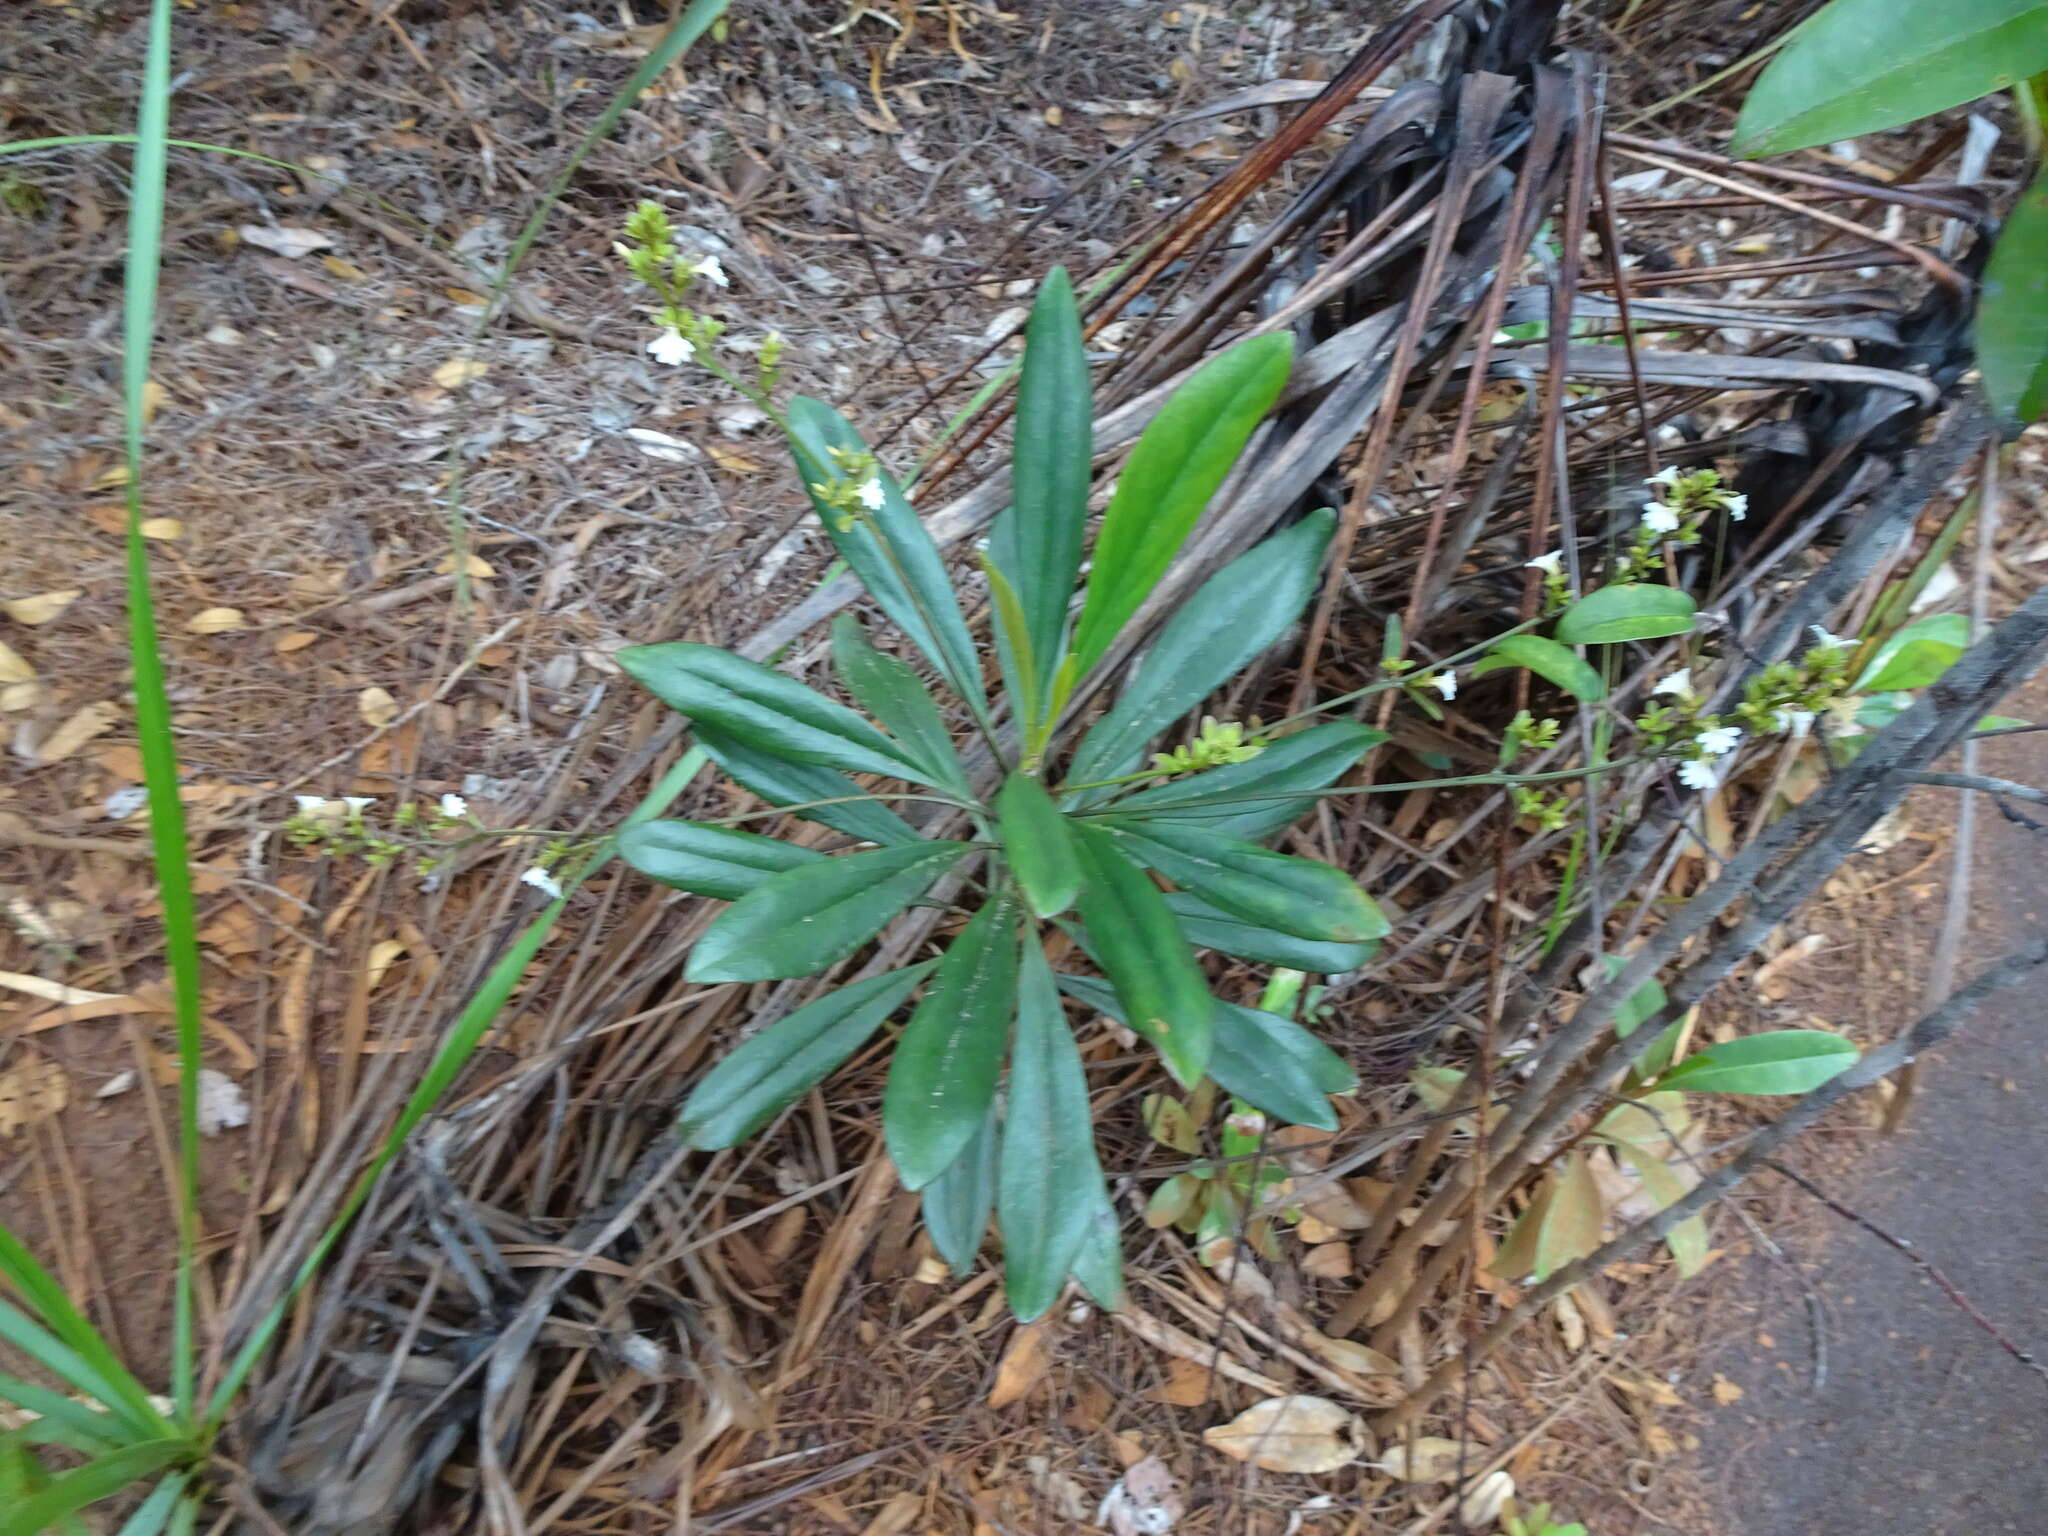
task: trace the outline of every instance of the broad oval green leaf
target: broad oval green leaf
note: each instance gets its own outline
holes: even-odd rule
[[[1049,918],[1072,907],[1084,880],[1072,840],[1071,825],[1035,776],[1012,772],[993,800],[1002,851],[1035,917]]]
[[[1143,789],[1114,802],[1115,813],[1130,826],[1163,821],[1252,840],[1267,836],[1297,819],[1316,803],[1312,792],[1334,783],[1373,747],[1388,739],[1388,733],[1348,720],[1317,725],[1268,743],[1256,757]],[[1270,799],[1260,798],[1262,791],[1297,791]]]
[[[1582,700],[1597,701],[1605,697],[1607,690],[1604,679],[1584,658],[1566,646],[1546,637],[1530,634],[1519,634],[1501,638],[1470,670],[1474,677],[1507,668],[1526,668]]]
[[[1062,1009],[1055,982],[1037,942],[1026,942],[1018,984],[1016,1033],[1003,1126],[998,1211],[1003,1240],[1006,1291],[1013,1314],[1026,1322],[1043,1315],[1057,1299],[1078,1256],[1105,1187],[1097,1159],[1085,1072]]]
[[[1017,1006],[1018,940],[1015,903],[999,897],[983,906],[952,940],[925,995],[897,1041],[883,1099],[883,1136],[904,1187],[921,1190],[955,1162],[984,1120],[994,1096]]]
[[[1234,464],[1252,432],[1277,399],[1292,369],[1292,338],[1284,333],[1253,338],[1213,358],[1174,392],[1142,434],[1116,483],[1098,536],[1074,648],[1079,672],[1094,666],[1164,574],[1209,501]]]
[[[735,901],[774,875],[827,859],[826,854],[766,836],[691,821],[658,819],[633,825],[619,833],[618,852],[628,865],[658,882],[696,894]]]
[[[921,841],[833,858],[771,877],[723,912],[696,943],[686,968],[687,979],[702,983],[776,979],[811,974],[848,957],[866,943],[972,846],[958,841]]]
[[[957,1158],[921,1192],[921,1212],[930,1240],[956,1279],[963,1277],[973,1268],[995,1207],[998,1176],[999,1131],[995,1107],[992,1103],[980,1126]]]
[[[1856,1045],[1824,1030],[1786,1030],[1741,1037],[1694,1053],[1657,1080],[1657,1089],[1682,1089],[1688,1092],[1718,1092],[1785,1095],[1806,1093],[1839,1075],[1859,1058]]]
[[[1336,514],[1324,508],[1256,546],[1205,582],[1162,628],[1112,708],[1084,737],[1066,777],[1069,783],[1084,783],[1121,776],[1137,766],[1147,743],[1286,634],[1314,592]]]
[[[1880,693],[1921,688],[1938,680],[1969,646],[1969,620],[1962,614],[1934,614],[1902,627],[1881,645],[1853,687],[1857,693]]]
[[[794,679],[716,647],[687,641],[621,649],[615,658],[624,669],[670,707],[760,750],[791,761],[923,782],[924,776],[885,735],[859,716]]]
[[[829,768],[782,759],[752,747],[701,722],[694,723],[693,734],[715,762],[738,783],[774,806],[809,806],[791,813],[861,840],[884,846],[923,842],[919,832],[876,800],[863,798],[868,793],[859,784]],[[833,804],[813,804],[822,801],[842,802]]]
[[[1162,895],[1146,874],[1122,854],[1108,833],[1077,822],[1072,828],[1085,882],[1077,905],[1093,955],[1115,989],[1126,1025],[1154,1044],[1179,1083],[1190,1088],[1200,1081],[1209,1063],[1216,1003]]]
[[[1731,151],[1741,159],[1778,154],[1898,126],[2012,86],[2048,68],[2048,2],[2034,0],[1834,0],[1796,29],[1749,91],[1737,121]]]
[[[2009,434],[2048,415],[2048,170],[2044,170],[2025,190],[2008,217],[1984,271],[1975,324],[1976,352],[1987,396]]]
[[[1165,899],[1189,944],[1258,963],[1323,975],[1344,974],[1364,966],[1378,949],[1377,941],[1350,943],[1311,940],[1245,922],[1187,891],[1167,892]]]
[[[732,1146],[748,1138],[850,1058],[933,969],[935,962],[927,962],[849,984],[797,1009],[735,1047],[701,1078],[679,1112],[678,1135],[693,1148],[713,1150]]]
[[[895,751],[923,771],[927,781],[964,797],[972,797],[972,785],[939,709],[910,665],[875,648],[852,615],[843,613],[832,626],[832,645],[835,669],[848,693],[892,735]]]
[[[1347,875],[1329,865],[1268,850],[1254,843],[1169,823],[1133,828],[1107,818],[1104,823],[1130,857],[1154,868],[1177,885],[1243,921],[1301,938],[1340,944],[1359,944],[1384,937],[1390,926],[1371,899]]]
[[[1054,674],[1064,654],[1068,610],[1078,578],[1086,524],[1093,455],[1091,382],[1074,294],[1065,268],[1054,267],[1040,288],[1025,330],[1012,455],[1012,506],[995,521],[989,544],[990,558],[1016,592],[1036,669],[1036,697],[1050,699]]]
[[[840,515],[810,493],[828,537],[881,608],[933,663],[958,695],[978,705],[985,697],[978,655],[962,615],[944,562],[924,525],[890,474],[878,472],[883,505],[847,528],[839,527]],[[835,409],[815,399],[798,396],[789,401],[788,414],[794,458],[806,488],[839,478],[828,450],[867,452],[859,433]]]
[[[1607,644],[1685,634],[1693,629],[1696,603],[1688,594],[1666,586],[1647,584],[1619,584],[1601,588],[1577,600],[1561,616],[1556,627],[1556,640],[1566,645]]]

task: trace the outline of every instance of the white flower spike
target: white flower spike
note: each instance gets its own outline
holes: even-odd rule
[[[1671,696],[1683,699],[1691,699],[1694,693],[1690,668],[1681,668],[1657,682],[1651,690],[1652,696]]]
[[[1678,776],[1681,783],[1690,789],[1711,790],[1718,785],[1718,772],[1712,760],[1696,759],[1679,763]]]
[[[1843,637],[1834,634],[1819,625],[1809,625],[1809,631],[1813,638],[1815,649],[1846,648],[1850,642]]]
[[[326,798],[317,795],[295,794],[294,799],[300,812],[308,814],[320,811],[329,804]]]
[[[1524,567],[1537,569],[1547,576],[1556,576],[1560,574],[1563,557],[1563,553],[1560,549],[1524,562]]]
[[[527,868],[520,876],[521,883],[535,888],[551,899],[558,900],[563,898],[564,892],[556,879],[544,869],[538,866]]]
[[[1724,505],[1726,511],[1732,520],[1737,521],[1745,520],[1749,501],[1747,494],[1741,493],[1728,493],[1725,498]]]
[[[1719,726],[1702,731],[1697,738],[1697,743],[1701,750],[1710,756],[1724,756],[1734,751],[1742,736],[1741,729],[1731,726]]]
[[[1644,504],[1641,520],[1643,526],[1656,533],[1671,533],[1677,531],[1681,520],[1676,510],[1661,502],[1652,501]]]
[[[452,820],[465,818],[468,814],[468,806],[465,798],[459,794],[445,793],[440,796],[439,803],[440,814],[445,818]]]
[[[880,510],[884,503],[884,490],[879,478],[871,478],[860,487],[858,497],[862,506],[870,510]]]
[[[1455,700],[1457,693],[1457,681],[1454,671],[1446,671],[1430,679],[1429,684],[1447,701]]]
[[[721,288],[729,288],[730,282],[717,256],[704,256],[697,259],[690,268],[691,274],[696,277],[701,277]]]
[[[646,344],[646,349],[657,361],[669,366],[678,366],[690,362],[695,356],[695,346],[674,327],[668,327]]]
[[[375,804],[375,798],[363,796],[342,797],[342,803],[352,812],[361,812]]]
[[[1676,465],[1667,466],[1656,474],[1645,478],[1644,483],[1652,485],[1673,486],[1678,482],[1680,472]]]
[[[1796,738],[1802,738],[1808,734],[1817,716],[1812,711],[1793,708],[1780,708],[1775,711],[1774,720],[1777,729],[1787,732]]]

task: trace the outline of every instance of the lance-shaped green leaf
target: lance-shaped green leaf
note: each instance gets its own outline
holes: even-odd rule
[[[1127,1026],[1153,1043],[1178,1081],[1190,1088],[1200,1081],[1208,1065],[1216,1003],[1162,895],[1145,873],[1122,854],[1108,833],[1077,822],[1073,829],[1084,882],[1078,905],[1092,954],[1117,992]]]
[[[834,667],[849,694],[892,735],[896,751],[917,766],[929,782],[968,798],[973,789],[939,709],[911,666],[873,647],[853,615],[841,614],[832,627]]]
[[[1976,350],[1987,396],[2009,431],[2048,416],[2048,170],[2044,170],[2024,191],[2007,218],[1984,272],[1974,330]]]
[[[1099,1192],[1071,1272],[1077,1283],[1096,1304],[1109,1311],[1121,1310],[1127,1300],[1123,1280],[1120,1226],[1114,1205],[1105,1187]]]
[[[2048,68],[2048,5],[2041,0],[1947,0],[1902,4],[1894,0],[1833,0],[1796,29],[1750,89],[1738,117],[1731,151],[1744,158],[1778,154],[1892,128],[2013,86]]]
[[[930,658],[956,693],[978,705],[985,697],[977,655],[944,564],[926,528],[889,473],[877,471],[882,504],[842,529],[843,514],[811,495],[828,536],[858,578],[892,620]],[[859,434],[837,411],[816,399],[800,396],[791,399],[788,410],[794,456],[807,489],[842,478],[828,451],[867,452]]]
[[[1601,588],[1575,601],[1557,621],[1556,639],[1566,645],[1618,643],[1690,633],[1694,626],[1695,601],[1686,593],[1666,586],[1650,584],[1619,584]]]
[[[1311,792],[1333,784],[1374,746],[1388,739],[1388,733],[1345,720],[1317,725],[1268,743],[1256,757],[1136,791],[1115,802],[1115,813],[1129,826],[1163,820],[1252,840],[1267,836],[1297,819],[1316,803]],[[1264,791],[1295,791],[1272,799],[1258,798]]]
[[[887,737],[852,711],[779,672],[715,647],[685,641],[622,649],[615,657],[622,667],[670,707],[760,750],[791,761],[898,778],[922,779],[920,773]]]
[[[1167,893],[1165,899],[1185,937],[1193,945],[1254,962],[1317,974],[1336,975],[1356,970],[1368,962],[1379,946],[1373,941],[1345,943],[1310,940],[1240,920],[1185,890]]]
[[[1344,1060],[1301,1025],[1278,1014],[1231,1003],[1216,1003],[1214,1039],[1207,1072],[1221,1087],[1280,1121],[1334,1131],[1338,1123],[1328,1095],[1353,1091],[1359,1080]],[[1061,975],[1060,988],[1079,1001],[1129,1026],[1129,1018],[1113,989],[1095,978]]]
[[[1660,1211],[1684,1197],[1691,1187],[1671,1165],[1653,1152],[1640,1146],[1623,1145],[1616,1149],[1618,1154],[1639,1176],[1645,1192]],[[1703,1216],[1696,1215],[1681,1222],[1667,1234],[1665,1241],[1681,1278],[1690,1278],[1705,1266],[1707,1255],[1707,1234]]]
[[[690,1146],[708,1151],[728,1147],[748,1138],[850,1058],[933,969],[935,962],[927,962],[849,984],[801,1007],[732,1049],[700,1080],[684,1104],[678,1121],[678,1135]]]
[[[196,1446],[190,1439],[174,1438],[140,1442],[101,1454],[84,1465],[54,1475],[44,1488],[13,1502],[0,1515],[0,1532],[8,1536],[32,1536],[36,1533],[62,1529],[66,1519],[87,1506],[115,1494],[155,1472],[193,1458]]]
[[[1015,903],[999,896],[981,908],[949,945],[930,986],[897,1042],[883,1100],[884,1139],[905,1188],[917,1191],[940,1176],[958,1158],[984,1120],[995,1092],[1017,1003],[1018,942]]]
[[[826,854],[762,835],[690,821],[657,819],[632,825],[619,834],[618,853],[633,868],[659,882],[691,893],[733,901],[753,890],[770,876],[826,860]]]
[[[1804,1094],[1834,1078],[1856,1061],[1860,1052],[1854,1044],[1826,1031],[1786,1030],[1747,1036],[1711,1046],[1690,1056],[1657,1079],[1656,1088],[1755,1094]]]
[[[1005,1286],[1013,1313],[1026,1322],[1043,1314],[1055,1302],[1080,1251],[1105,1184],[1096,1157],[1085,1072],[1063,1012],[1055,982],[1037,942],[1026,941],[1018,983],[1017,1023],[1003,1129],[998,1210],[1004,1242]]]
[[[1887,639],[1872,658],[1853,686],[1856,693],[1879,693],[1920,688],[1937,681],[1969,646],[1969,618],[1960,614],[1936,614],[1907,624]]]
[[[1054,673],[1063,655],[1067,614],[1079,571],[1092,470],[1092,404],[1090,378],[1073,290],[1065,269],[1054,267],[1041,287],[1025,329],[1025,347],[1018,386],[1012,462],[1012,506],[994,522],[989,556],[1017,593],[1037,670],[1036,695],[1050,698]]]
[[[1137,767],[1145,744],[1286,634],[1313,593],[1335,522],[1335,514],[1325,508],[1256,546],[1205,582],[1165,625],[1109,712],[1085,736],[1066,778],[1079,784],[1117,777]]]
[[[1253,843],[1179,825],[1159,823],[1132,829],[1106,817],[1104,822],[1128,856],[1155,869],[1177,885],[1243,921],[1301,938],[1352,945],[1382,938],[1390,927],[1371,899],[1343,872],[1320,862],[1277,853]]]
[[[1035,917],[1050,918],[1071,906],[1079,893],[1083,877],[1071,834],[1071,824],[1035,776],[1012,772],[993,801],[1003,853]]]
[[[995,1206],[998,1177],[999,1126],[995,1108],[992,1103],[980,1126],[955,1161],[921,1192],[921,1213],[933,1247],[945,1261],[955,1278],[964,1277],[973,1267]]]
[[[1471,667],[1474,678],[1505,668],[1526,668],[1582,700],[1597,701],[1605,696],[1607,689],[1603,678],[1581,655],[1554,640],[1531,634],[1505,636]]]
[[[722,913],[698,941],[685,970],[689,980],[707,983],[787,978],[817,972],[851,955],[929,887],[943,871],[971,849],[969,843],[951,841],[922,841],[837,857],[769,878]]]
[[[810,806],[792,813],[866,842],[891,845],[922,842],[922,836],[900,817],[870,797],[860,785],[829,768],[788,761],[752,747],[699,721],[692,727],[696,740],[731,778],[774,806]]]
[[[1253,430],[1278,398],[1291,370],[1292,339],[1284,333],[1252,338],[1208,362],[1168,399],[1139,439],[1116,483],[1096,542],[1086,596],[1073,643],[1079,672],[1093,666],[1165,573],[1209,501],[1238,458]]]

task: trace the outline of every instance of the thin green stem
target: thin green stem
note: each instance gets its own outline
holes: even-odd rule
[[[1379,693],[1408,686],[1406,678],[1386,679],[1353,691],[1322,701],[1265,728],[1264,734],[1268,735],[1317,715]],[[1430,670],[1445,670],[1484,653],[1504,639],[1532,629],[1548,620],[1540,617],[1527,620],[1430,664]]]
[[[912,793],[865,793],[854,795],[776,806],[762,810],[709,821],[705,825],[726,827],[760,819],[769,819],[834,805],[886,801],[922,801],[942,804],[978,815],[986,813],[986,808],[973,802],[940,794]]]
[[[1322,798],[1356,794],[1375,794],[1474,786],[1516,786],[1584,779],[1650,760],[1649,753],[1574,768],[1527,775],[1497,773],[1446,777],[1428,780],[1338,787],[1319,790],[1277,789],[1235,795],[1194,798],[1158,808],[1160,812],[1177,816],[1189,811],[1240,804],[1267,803],[1277,800]],[[1131,814],[1129,810],[1111,806],[1093,810],[1070,813],[1082,818]]]

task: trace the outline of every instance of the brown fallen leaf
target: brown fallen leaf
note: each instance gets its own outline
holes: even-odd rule
[[[1797,984],[1786,980],[1784,973],[1816,953],[1826,943],[1823,934],[1810,934],[1787,946],[1785,950],[1758,970],[1752,980],[1757,992],[1770,1002],[1783,1001]]]
[[[436,367],[432,374],[433,383],[444,389],[453,389],[483,376],[488,370],[488,364],[480,359],[470,358],[455,358]]]
[[[1459,1442],[1442,1437],[1423,1436],[1390,1445],[1377,1465],[1389,1475],[1404,1482],[1447,1482],[1456,1479],[1459,1474],[1461,1455]]]
[[[1310,1249],[1301,1259],[1300,1266],[1304,1272],[1319,1278],[1332,1279],[1344,1278],[1352,1272],[1353,1262],[1348,1243],[1331,1241],[1323,1243]]]
[[[186,621],[185,628],[188,632],[203,635],[226,633],[248,629],[247,617],[241,610],[230,607],[212,607],[201,611]]]
[[[1713,1379],[1711,1390],[1716,1401],[1724,1406],[1732,1404],[1742,1399],[1745,1395],[1744,1389],[1731,1381],[1724,1375],[1717,1373]]]
[[[0,1136],[10,1136],[23,1127],[53,1116],[62,1110],[68,1101],[68,1082],[61,1068],[54,1062],[32,1057],[21,1065],[0,1074]]]
[[[295,630],[281,634],[274,643],[274,650],[280,654],[288,654],[301,650],[314,643],[320,638],[319,632],[310,630]]]
[[[1166,1363],[1166,1379],[1146,1394],[1150,1400],[1174,1406],[1193,1407],[1210,1401],[1216,1393],[1214,1373],[1201,1363],[1172,1356]]]
[[[495,576],[495,570],[487,561],[472,552],[464,555],[461,564],[472,579],[489,579]],[[457,557],[452,551],[437,564],[436,575],[452,575],[456,573],[458,565]]]
[[[145,539],[165,541],[176,540],[182,536],[183,526],[181,520],[171,517],[146,518],[139,524],[139,531]]]
[[[1249,1462],[1265,1470],[1314,1475],[1334,1471],[1359,1459],[1370,1448],[1367,1433],[1359,1417],[1330,1399],[1300,1394],[1267,1399],[1250,1407],[1229,1422],[1204,1431],[1203,1439],[1210,1447],[1234,1459]]]
[[[989,1407],[998,1409],[1023,1399],[1043,1380],[1050,1366],[1048,1322],[1041,1320],[1018,1327],[1011,1337],[997,1368],[996,1380],[990,1392]]]
[[[64,589],[0,602],[0,609],[16,622],[30,626],[42,625],[55,619],[82,595],[82,589]]]
[[[109,701],[100,701],[83,707],[62,722],[37,746],[36,766],[48,766],[67,758],[87,743],[112,728],[121,716],[120,707]]]
[[[244,224],[235,231],[242,241],[289,259],[297,259],[314,251],[331,247],[334,242],[330,237],[316,230],[295,226],[268,226]]]
[[[375,685],[364,688],[358,695],[358,712],[363,722],[374,728],[382,728],[391,725],[398,717],[399,707],[394,697],[384,688]]]

